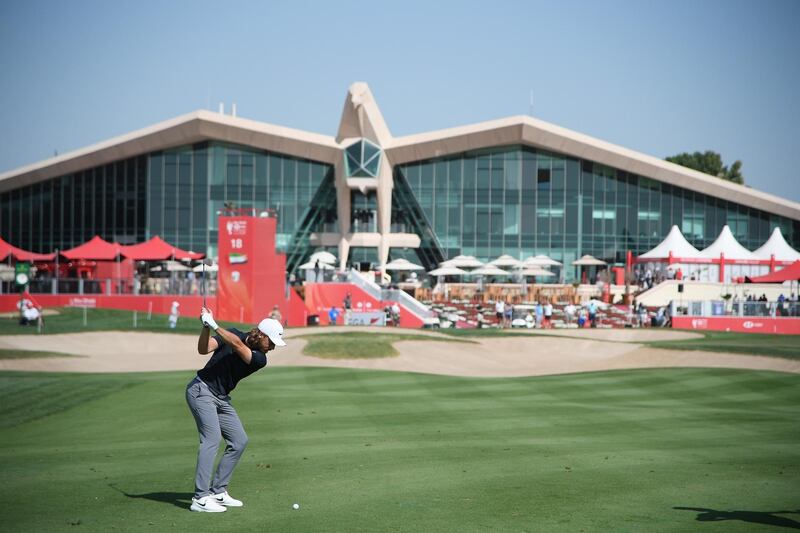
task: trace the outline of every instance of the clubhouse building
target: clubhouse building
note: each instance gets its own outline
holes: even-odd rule
[[[331,250],[342,263],[380,266],[401,256],[431,269],[444,260],[464,253],[486,262],[506,253],[518,259],[542,253],[566,265],[587,253],[610,263],[623,264],[628,249],[638,256],[658,245],[676,224],[691,245],[701,250],[712,243],[726,224],[740,244],[751,250],[763,245],[777,227],[791,246],[800,249],[800,204],[732,183],[525,116],[519,116],[403,137],[393,137],[367,84],[355,82],[347,92],[337,136],[333,137],[201,110],[0,175],[0,237],[18,247],[39,252],[69,249],[97,235],[120,244],[136,244],[156,235],[183,249],[217,255],[217,215],[233,208],[277,217],[277,247],[287,255],[287,271],[294,272],[315,250]]]

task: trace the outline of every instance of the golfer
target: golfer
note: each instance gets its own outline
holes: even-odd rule
[[[225,512],[227,507],[241,507],[244,503],[228,495],[227,488],[233,472],[246,447],[248,439],[241,422],[231,402],[230,393],[240,380],[266,366],[267,362],[266,353],[278,346],[286,346],[282,338],[283,330],[281,323],[268,317],[247,333],[234,329],[226,330],[216,323],[210,310],[203,306],[200,317],[203,326],[198,342],[198,353],[203,354],[214,353],[205,365],[188,385],[186,391],[186,400],[195,419],[200,438],[195,480],[195,492],[190,509],[197,512]],[[212,472],[221,437],[227,442],[225,450],[212,479]],[[216,336],[210,337],[210,330],[215,330]]]

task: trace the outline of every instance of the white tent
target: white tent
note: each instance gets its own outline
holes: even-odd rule
[[[785,240],[780,229],[777,226],[773,231],[769,239],[760,247],[752,253],[762,260],[770,260],[773,255],[776,261],[784,262],[800,260],[800,253],[793,249]]]
[[[703,258],[718,259],[722,253],[725,259],[738,260],[752,260],[754,261],[759,259],[756,255],[745,248],[739,243],[733,235],[728,225],[725,225],[716,240],[709,246],[700,252]]]
[[[699,250],[698,250],[687,241],[681,232],[677,225],[673,225],[667,237],[658,245],[654,248],[638,257],[638,259],[664,259],[668,258],[671,252],[674,259],[695,259],[704,257]]]

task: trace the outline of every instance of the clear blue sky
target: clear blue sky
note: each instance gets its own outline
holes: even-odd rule
[[[529,112],[530,90],[534,95],[533,115],[540,119],[660,158],[684,151],[713,150],[721,153],[726,164],[740,158],[748,185],[799,202],[800,40],[797,35],[800,0],[576,1],[547,2],[524,1],[270,2],[69,1],[3,0],[0,9],[0,172],[98,142],[200,108],[217,109],[219,101],[236,102],[241,117],[332,135],[336,132],[346,89],[354,81],[368,82],[394,135],[405,135]]]

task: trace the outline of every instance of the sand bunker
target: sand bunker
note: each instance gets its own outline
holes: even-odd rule
[[[505,337],[470,338],[475,344],[425,341],[426,336],[442,334],[423,331],[339,327],[286,330],[288,346],[270,354],[270,365],[360,368],[417,372],[446,375],[480,377],[532,376],[619,369],[666,367],[715,367],[800,373],[800,361],[778,358],[695,351],[682,351],[648,348],[636,342],[697,337],[694,333],[663,330],[610,330],[554,331],[549,335],[517,335]],[[0,360],[0,370],[67,372],[134,372],[184,370],[196,370],[204,365],[208,357],[196,354],[196,336],[142,332],[90,332],[40,336],[25,335],[0,337],[0,349],[39,350],[81,355],[77,357]],[[330,360],[303,355],[302,350],[307,341],[296,336],[346,331],[365,331],[419,335],[420,339],[395,343],[399,356],[373,359]]]

